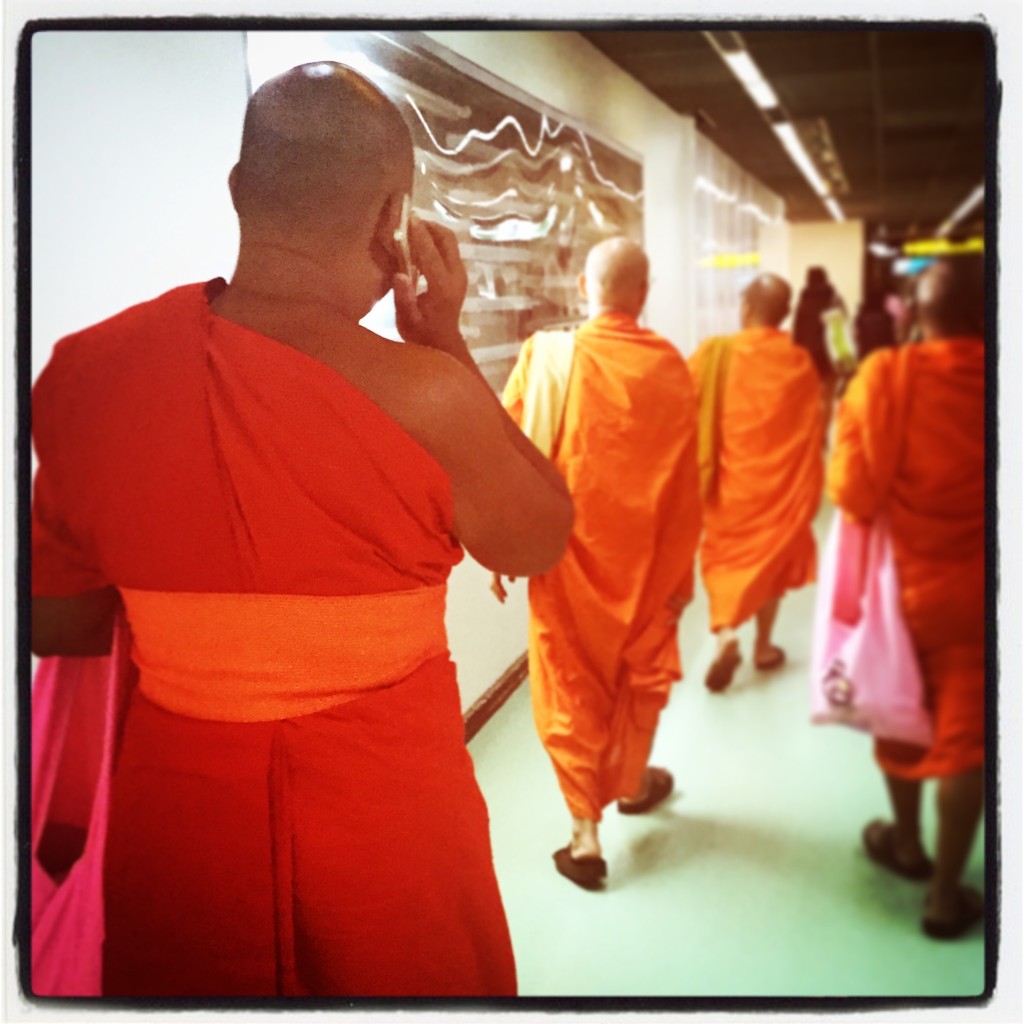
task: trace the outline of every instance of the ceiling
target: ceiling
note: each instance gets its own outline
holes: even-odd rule
[[[966,29],[886,29],[876,30],[744,30],[738,34],[792,120],[824,118],[850,190],[836,197],[845,217],[864,219],[875,238],[883,232],[890,241],[931,236],[982,180],[985,172],[985,33]],[[584,31],[587,39],[673,109],[696,118],[698,130],[785,201],[789,221],[828,220],[830,215],[781,145],[758,108],[702,32],[691,30]],[[984,204],[957,227],[957,233],[981,232]]]

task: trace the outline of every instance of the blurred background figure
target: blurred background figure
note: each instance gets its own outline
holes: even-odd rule
[[[838,410],[835,448],[828,474],[828,493],[838,506],[863,521],[885,514],[892,530],[903,612],[919,661],[936,732],[928,750],[878,740],[875,757],[886,779],[894,822],[872,821],[862,835],[868,855],[883,868],[905,878],[929,882],[921,922],[924,932],[935,939],[953,939],[967,932],[983,915],[983,897],[960,882],[982,814],[985,747],[985,376],[983,260],[962,258],[935,263],[916,280],[916,313],[922,342],[907,349],[878,351],[863,364]],[[926,854],[921,836],[920,807],[922,781],[937,778],[938,831],[933,862]],[[901,454],[889,493],[879,493],[874,483],[880,452],[893,443],[901,444]],[[890,428],[895,403],[905,403],[906,436],[894,440]],[[908,359],[905,394],[897,394],[893,383],[896,358]]]
[[[845,307],[842,300],[829,280],[824,268],[816,266],[808,269],[805,285],[799,296],[793,320],[792,338],[795,343],[807,351],[822,382],[834,382],[835,371],[827,343],[823,316],[828,310]]]
[[[701,530],[695,394],[685,360],[668,340],[637,324],[650,287],[648,257],[636,243],[622,237],[605,240],[590,250],[579,284],[591,318],[574,332],[542,332],[527,340],[503,395],[507,410],[564,474],[577,514],[567,553],[555,568],[530,579],[529,676],[535,723],[573,820],[571,843],[553,854],[557,871],[585,889],[602,888],[607,869],[597,834],[604,806],[617,799],[619,813],[638,814],[653,810],[673,792],[673,777],[666,769],[647,765],[657,725],[672,683],[682,677],[677,637],[679,616],[693,594],[694,563]],[[492,586],[500,601],[506,594],[497,574]],[[567,361],[553,354],[566,347]]]
[[[834,311],[845,314],[845,305],[829,279],[824,268],[815,266],[808,269],[805,285],[800,294],[793,319],[792,336],[796,344],[807,351],[811,358],[821,383],[821,395],[824,412],[824,437],[828,433],[839,375],[828,340],[829,327],[826,322],[826,316]]]
[[[858,360],[862,361],[875,351],[894,346],[896,342],[896,327],[894,319],[886,307],[886,297],[882,289],[876,286],[869,286],[854,322],[854,335]]]

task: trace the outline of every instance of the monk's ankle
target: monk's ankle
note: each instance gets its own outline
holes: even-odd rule
[[[724,627],[715,632],[717,647],[717,655],[721,655],[724,650],[730,643],[737,642],[737,637],[735,631],[729,627]]]
[[[589,819],[584,819],[573,817],[572,841],[570,845],[570,854],[575,859],[601,857],[601,848],[598,840],[597,829],[597,822]]]

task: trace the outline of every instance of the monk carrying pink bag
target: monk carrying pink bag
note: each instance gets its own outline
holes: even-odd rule
[[[871,523],[856,522],[837,509],[822,561],[816,605],[812,668],[811,718],[816,724],[839,723],[868,732],[879,738],[928,747],[932,739],[932,724],[916,654],[902,615],[893,546],[883,498],[878,514]],[[886,496],[898,468],[908,395],[906,356],[902,354],[895,359],[894,410],[890,444],[885,446],[888,465],[878,467],[879,493]]]

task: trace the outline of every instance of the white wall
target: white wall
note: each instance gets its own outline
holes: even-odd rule
[[[863,287],[863,267],[865,242],[863,222],[859,220],[831,221],[789,224],[789,278],[794,290],[794,302],[805,284],[807,269],[812,266],[821,266],[825,268],[829,278],[845,302],[848,312],[853,316],[862,299]]]
[[[34,36],[32,58],[32,183],[33,371],[38,374],[57,339],[179,284],[232,273],[237,245],[237,225],[227,187],[227,176],[237,156],[246,97],[243,34],[239,33],[91,32],[46,32]]]

